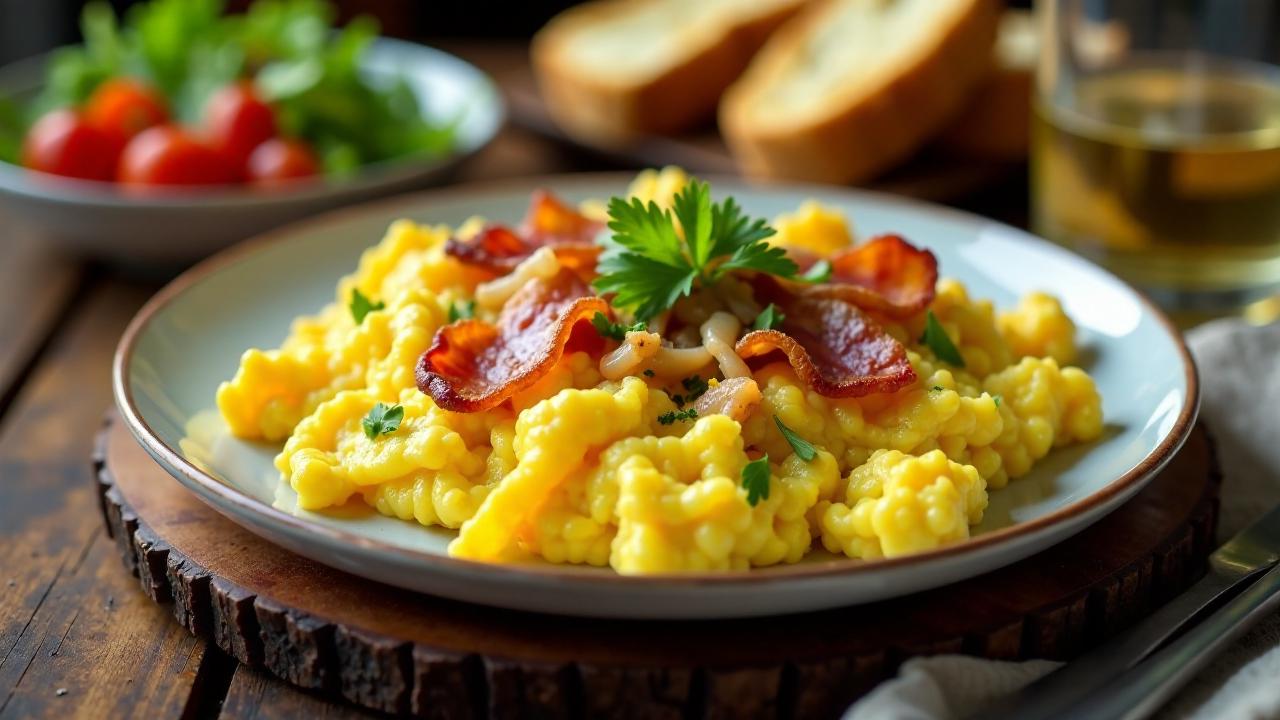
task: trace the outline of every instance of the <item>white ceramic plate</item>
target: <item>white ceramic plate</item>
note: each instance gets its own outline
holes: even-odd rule
[[[1132,496],[1174,455],[1193,425],[1198,396],[1195,368],[1176,330],[1142,298],[1117,279],[1076,256],[1018,230],[955,211],[890,197],[824,187],[750,187],[727,179],[712,182],[717,194],[733,194],[750,214],[772,217],[812,196],[849,214],[862,236],[894,231],[937,252],[943,274],[964,280],[973,294],[1008,307],[1023,293],[1038,289],[1057,294],[1079,326],[1084,360],[1102,395],[1107,428],[1099,442],[1055,451],[1029,475],[994,493],[985,520],[972,540],[914,556],[867,562],[816,554],[800,564],[735,573],[626,577],[601,569],[547,565],[492,566],[450,558],[444,549],[454,533],[370,514],[343,517],[302,512],[270,462],[278,447],[233,440],[212,409],[216,385],[233,374],[244,348],[277,346],[295,315],[312,312],[331,299],[336,279],[353,268],[362,249],[378,240],[389,222],[400,217],[455,224],[474,214],[511,222],[522,216],[532,189],[546,186],[572,200],[623,193],[628,176],[557,176],[494,186],[443,191],[316,218],[215,257],[180,277],[144,307],[123,337],[114,365],[114,395],[128,426],[145,448],[178,480],[233,521],[297,553],[360,576],[450,598],[534,611],[622,618],[710,618],[808,611],[873,601],[946,584],[1018,561],[1083,529]]]
[[[47,241],[76,252],[110,259],[133,266],[142,263],[157,265],[187,264],[260,232],[340,206],[435,185],[447,180],[460,163],[486,146],[503,126],[505,111],[499,90],[489,77],[465,61],[427,46],[379,37],[361,59],[361,71],[374,79],[402,76],[416,92],[425,115],[441,122],[459,121],[455,144],[448,155],[411,157],[365,166],[352,178],[311,182],[270,192],[244,187],[206,188],[147,196],[129,195],[112,184],[55,177],[0,162],[0,209]],[[29,96],[38,89],[49,56],[41,56],[0,68],[0,97]]]

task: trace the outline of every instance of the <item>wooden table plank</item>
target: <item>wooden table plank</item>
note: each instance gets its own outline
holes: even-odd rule
[[[202,646],[136,590],[136,581],[119,570],[113,547],[98,527],[98,508],[87,459],[102,410],[110,404],[110,359],[123,326],[154,288],[105,280],[88,289],[76,312],[53,339],[48,351],[17,395],[0,429],[0,632],[0,718],[137,716],[164,717],[179,715],[188,702],[199,665],[206,657]]]
[[[139,592],[135,579],[120,569],[114,544],[101,533],[94,533],[84,554],[56,582],[35,615],[24,638],[11,656],[13,673],[26,662],[0,713],[0,718],[61,717],[178,717],[194,697],[192,691],[206,651],[206,644],[175,624],[167,612]]]
[[[222,708],[221,718],[240,720],[290,720],[294,718],[306,718],[310,720],[355,720],[379,718],[384,716],[352,706],[338,703],[300,691],[269,675],[240,665],[236,670]]]
[[[0,415],[16,393],[18,384],[36,354],[53,331],[81,283],[83,272],[80,266],[58,257],[27,233],[10,231],[0,237],[0,287],[4,293],[4,302],[0,303]]]

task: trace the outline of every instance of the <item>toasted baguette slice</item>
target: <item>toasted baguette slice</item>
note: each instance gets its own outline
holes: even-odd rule
[[[772,31],[797,11],[806,0],[605,0],[577,6],[553,18],[532,40],[532,62],[542,95],[553,118],[569,133],[592,141],[615,142],[647,134],[670,134],[686,130],[711,119],[723,90],[737,78]]]
[[[829,0],[808,10],[776,32],[752,62],[744,76],[727,91],[720,107],[720,127],[745,174],[761,178],[788,178],[837,183],[857,182],[869,179],[906,158],[947,124],[989,68],[999,15],[999,0]]]
[[[1034,19],[1028,10],[1008,10],[1002,16],[994,57],[994,66],[970,98],[965,108],[938,138],[939,147],[956,155],[1003,160],[1019,160],[1027,155],[1029,143],[1031,102],[1034,79],[1034,69],[1039,49],[1039,41]]]

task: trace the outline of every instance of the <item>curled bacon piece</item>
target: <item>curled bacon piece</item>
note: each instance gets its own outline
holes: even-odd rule
[[[742,359],[765,356],[777,351],[783,353],[799,378],[819,394],[828,397],[858,397],[873,393],[890,393],[915,382],[917,376],[907,357],[905,348],[851,301],[840,297],[821,297],[793,292],[768,276],[757,276],[754,281],[757,301],[772,302],[784,313],[785,319],[778,329],[752,331],[737,341],[735,350]]]
[[[602,224],[584,216],[562,202],[545,190],[534,191],[525,217],[518,229],[496,224],[487,225],[473,238],[467,241],[450,238],[444,252],[466,264],[483,268],[499,275],[511,272],[517,265],[540,247],[552,246],[562,265],[576,269],[592,270],[601,249],[594,241],[596,234],[603,228]]]
[[[506,302],[496,325],[473,319],[448,324],[438,331],[430,348],[421,356],[416,371],[417,385],[422,392],[431,396],[441,408],[461,412],[476,412],[493,408],[532,385],[549,372],[564,354],[579,321],[588,320],[597,312],[610,313],[608,303],[592,295],[589,288],[571,270],[563,269],[551,278],[530,281]]]
[[[914,246],[898,235],[881,235],[855,247],[837,253],[828,258],[834,271],[829,282],[805,287],[801,292],[807,296],[843,299],[864,309],[881,312],[892,317],[902,318],[923,310],[933,299],[938,275],[936,259],[932,252]],[[815,256],[793,257],[802,268],[810,267],[818,260]]]

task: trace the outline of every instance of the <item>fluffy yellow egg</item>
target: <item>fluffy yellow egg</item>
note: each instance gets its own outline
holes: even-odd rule
[[[777,234],[770,240],[783,247],[800,249],[821,255],[827,255],[853,246],[854,239],[852,231],[843,213],[823,205],[815,200],[805,201],[795,212],[780,215],[772,222]]]
[[[459,264],[443,252],[450,229],[399,221],[337,286],[335,301],[312,316],[300,317],[279,348],[247,350],[234,376],[217,390],[217,405],[230,431],[239,437],[285,441],[275,464],[305,510],[320,511],[354,502],[404,521],[459,530],[448,551],[454,556],[489,562],[528,560],[601,566],[626,574],[737,570],[802,561],[815,547],[856,558],[893,557],[964,540],[983,516],[989,494],[1027,472],[1054,447],[1097,439],[1103,430],[1102,401],[1089,374],[1068,364],[1075,356],[1075,326],[1055,298],[1035,292],[1002,314],[954,280],[940,280],[931,310],[964,361],[953,367],[921,341],[926,313],[899,319],[875,317],[904,346],[918,381],[891,394],[829,399],[811,390],[782,362],[746,368],[760,391],[760,403],[736,420],[724,415],[691,416],[688,395],[697,384],[652,375],[605,380],[594,355],[569,352],[539,381],[496,409],[473,413],[446,412],[415,387],[414,368],[456,302],[470,300],[487,274]],[[853,238],[844,216],[815,202],[777,219],[778,244],[823,254],[849,247]],[[700,302],[677,302],[668,321],[694,330],[718,311],[751,318],[761,310],[744,278],[727,277]],[[667,207],[689,178],[678,167],[641,173],[632,184],[631,195]],[[399,425],[371,437],[362,423],[377,403],[403,409]],[[743,468],[767,455],[768,492],[744,487]],[[356,289],[378,306],[357,323],[348,305]],[[781,432],[780,424],[814,450],[811,459]],[[696,371],[714,385],[714,363]],[[481,222],[473,219],[459,233],[473,232]]]

